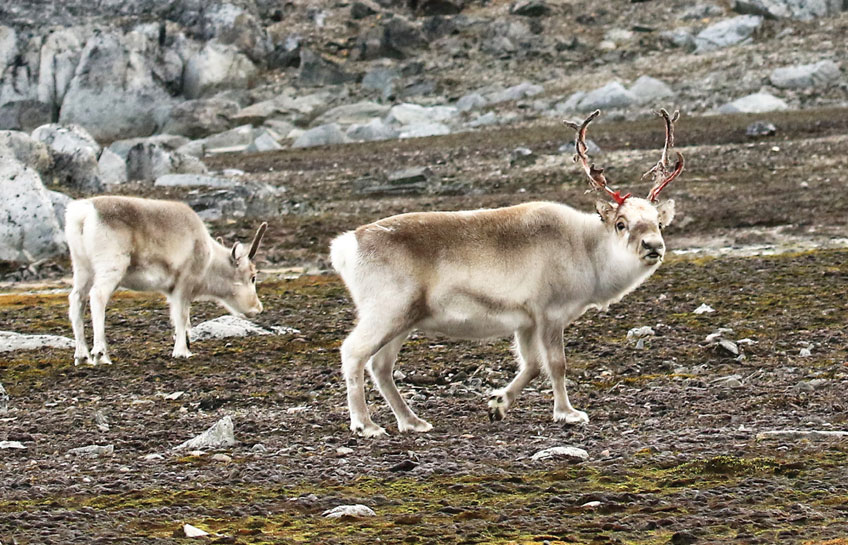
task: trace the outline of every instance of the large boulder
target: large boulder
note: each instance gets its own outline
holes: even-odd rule
[[[231,45],[246,55],[255,63],[263,63],[266,57],[273,49],[272,45],[256,14],[250,11],[255,11],[255,5],[235,5],[239,2],[230,3],[225,2],[214,4],[201,11],[202,39],[207,40],[213,39],[222,44]]]
[[[717,22],[701,31],[695,38],[696,53],[703,53],[751,41],[751,37],[754,31],[762,24],[763,17],[754,15],[744,15]]]
[[[127,166],[125,158],[119,155],[110,149],[103,149],[98,160],[98,167],[101,179],[105,183],[111,185],[125,183],[128,179]]]
[[[382,21],[377,25],[367,29],[360,34],[354,47],[354,58],[363,59],[374,59],[384,57],[400,59],[405,59],[414,55],[416,51],[427,47],[428,43],[419,26],[400,16],[395,15],[389,19]]]
[[[48,104],[32,99],[27,99],[8,102],[4,104],[0,105],[0,129],[7,130],[14,130],[30,132],[41,125],[52,122],[52,106]]]
[[[637,97],[618,82],[611,82],[600,88],[595,89],[582,96],[576,108],[582,112],[591,111],[597,109],[606,109],[625,108],[631,105],[637,101]]]
[[[326,145],[333,145],[347,143],[348,139],[336,123],[331,123],[313,128],[306,131],[297,138],[293,144],[294,148],[310,147]]]
[[[339,106],[331,109],[325,112],[312,123],[317,126],[329,123],[338,123],[341,125],[350,125],[356,123],[364,123],[375,117],[382,117],[389,111],[390,107],[386,105],[383,105],[368,101],[363,101],[352,104]]]
[[[170,95],[160,86],[155,77],[151,61],[157,46],[139,33],[131,32],[124,36],[112,33],[97,34],[90,38],[82,52],[76,71],[62,102],[59,118],[61,124],[75,123],[84,126],[98,140],[111,140],[152,134],[157,128],[157,110],[172,102]]]
[[[247,88],[257,75],[258,70],[251,60],[232,45],[228,45],[213,41],[208,43],[197,53],[190,58],[185,66],[183,85],[183,92],[187,98],[197,98],[210,95],[222,89],[232,89]]]
[[[232,126],[232,118],[239,110],[239,104],[233,101],[217,98],[190,100],[179,104],[170,110],[168,118],[160,132],[171,134],[182,135],[192,139],[202,138],[211,134],[219,133],[228,129]]]
[[[673,90],[664,82],[658,79],[648,76],[641,76],[630,86],[629,90],[634,96],[639,104],[655,104],[674,95]]]
[[[172,134],[160,134],[147,137],[143,137],[119,140],[113,142],[109,145],[108,149],[116,154],[121,158],[126,160],[130,150],[138,144],[147,144],[164,147],[169,150],[175,150],[189,142],[188,138],[183,136]]]
[[[837,15],[848,6],[841,0],[734,0],[733,9],[739,13],[759,15],[774,19],[788,18],[805,21],[824,16]]]
[[[3,197],[0,201],[0,261],[25,262],[53,257],[66,251],[64,236],[56,217],[52,201],[37,172],[16,160],[8,159],[0,161],[0,193]]]
[[[831,60],[824,60],[813,64],[802,65],[778,68],[772,71],[769,77],[771,84],[780,88],[805,88],[821,86],[825,86],[838,80],[841,75],[839,66]]]
[[[100,192],[103,188],[103,184],[99,176],[98,159],[101,149],[95,139],[82,127],[75,125],[48,124],[37,128],[32,134],[32,138],[46,144],[52,159],[53,165],[49,172],[48,176],[53,182],[88,192]]]
[[[52,166],[52,160],[49,149],[45,143],[33,138],[29,135],[23,132],[17,131],[5,131],[0,131],[0,160],[14,159],[35,170],[41,175],[47,174]]]
[[[730,113],[760,113],[781,110],[786,110],[788,106],[786,102],[768,93],[755,93],[738,99],[719,108],[719,113],[727,114]]]
[[[346,133],[347,138],[354,141],[372,141],[393,139],[399,137],[399,132],[393,128],[387,125],[380,118],[375,118],[364,124],[354,124],[349,127]]]
[[[82,30],[78,28],[66,28],[56,30],[45,37],[40,52],[39,75],[37,87],[37,100],[51,105],[54,113],[58,112],[73,78],[81,55],[84,43],[82,36]]]
[[[13,28],[6,26],[0,24],[0,71],[4,70],[8,66],[9,66],[18,54],[17,41],[17,33]]]
[[[338,85],[356,79],[356,76],[346,72],[336,63],[327,59],[307,48],[302,48],[300,54],[299,80],[302,84],[311,86],[334,85]]]
[[[437,122],[444,122],[452,120],[459,116],[459,111],[454,106],[437,106],[427,107],[410,103],[402,103],[392,107],[386,118],[386,122],[391,125],[400,126],[415,124]]]
[[[530,82],[525,81],[517,85],[509,87],[505,89],[493,92],[487,95],[486,98],[489,104],[494,104],[502,102],[513,101],[537,95],[544,91],[544,87]]]
[[[207,173],[207,168],[198,158],[178,152],[158,143],[148,142],[140,142],[131,148],[128,152],[126,160],[126,168],[128,180],[153,180],[168,174],[203,174]]]

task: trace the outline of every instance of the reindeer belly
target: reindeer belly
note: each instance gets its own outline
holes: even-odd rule
[[[428,301],[428,316],[418,323],[417,327],[422,330],[436,332],[457,338],[480,339],[509,336],[517,330],[530,326],[533,320],[526,308],[515,302],[503,299],[496,299],[486,295],[464,292],[452,292]]]
[[[174,284],[174,275],[167,267],[155,266],[135,269],[130,267],[119,286],[129,289],[139,291],[156,291],[165,293],[169,293],[173,290]]]

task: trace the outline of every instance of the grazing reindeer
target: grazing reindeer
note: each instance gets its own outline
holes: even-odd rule
[[[256,292],[256,269],[252,261],[267,227],[264,222],[258,230],[248,251],[238,242],[230,250],[211,237],[199,216],[184,203],[127,197],[104,196],[71,202],[67,207],[65,231],[73,266],[73,288],[69,296],[69,314],[76,341],[75,366],[82,362],[111,364],[105,340],[105,308],[114,290],[120,286],[139,291],[157,291],[166,295],[175,332],[174,357],[189,357],[190,302],[200,299],[214,299],[233,314],[254,316],[263,310]],[[90,299],[94,336],[92,358],[89,354],[85,339],[83,317],[86,294]]]
[[[584,213],[558,203],[536,202],[498,209],[452,212],[410,213],[389,217],[340,235],[331,243],[332,264],[347,286],[358,311],[358,322],[341,347],[342,366],[346,384],[352,431],[367,437],[386,433],[369,416],[364,397],[364,371],[367,362],[374,381],[396,417],[400,431],[428,432],[433,426],[418,417],[404,401],[393,380],[392,369],[402,343],[413,329],[437,332],[460,338],[485,338],[515,334],[520,371],[509,385],[490,394],[489,418],[501,421],[521,390],[544,369],[553,383],[555,422],[588,423],[587,414],[572,407],[566,391],[563,329],[590,308],[604,309],[637,287],[659,267],[665,252],[661,229],[673,220],[674,202],[669,200],[657,205],[657,196],[684,168],[680,153],[675,168],[669,172],[667,153],[673,142],[673,119],[662,109],[667,137],[660,161],[647,174],[653,174],[656,183],[646,199],[624,196],[609,187],[602,171],[589,163],[585,141],[586,126],[601,113],[595,110],[582,124],[566,123],[577,131],[575,161],[580,161],[594,189],[603,191],[613,202],[597,201],[597,215]]]

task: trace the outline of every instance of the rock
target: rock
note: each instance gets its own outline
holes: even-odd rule
[[[239,184],[233,180],[200,174],[165,174],[156,178],[154,185],[158,187],[202,187],[225,188],[232,187]]]
[[[209,536],[209,533],[194,526],[186,523],[183,526],[181,530],[184,537],[188,538],[192,538]]]
[[[335,452],[336,452],[336,455],[341,457],[346,456],[353,453],[354,451],[355,450],[349,447],[338,447]]]
[[[97,193],[103,190],[103,184],[99,177],[99,171],[97,161],[101,148],[94,138],[83,128],[77,125],[70,125],[48,124],[37,128],[32,134],[33,139],[43,142],[47,146],[52,159],[53,165],[49,172],[49,177],[58,183],[91,193]]]
[[[596,109],[607,110],[605,109],[625,108],[636,102],[636,96],[617,82],[611,82],[600,88],[595,89],[587,93],[581,99],[577,105],[577,110],[583,112],[592,111]]]
[[[537,95],[544,91],[544,87],[528,82],[522,82],[522,83],[500,91],[496,91],[487,95],[486,99],[489,104],[494,104],[509,101],[513,101]]]
[[[390,100],[394,97],[396,82],[400,77],[400,71],[392,66],[380,66],[366,73],[363,78],[361,84],[363,89],[365,89],[379,92],[383,100]]]
[[[722,114],[739,113],[759,113],[782,110],[788,109],[788,105],[782,100],[768,93],[756,93],[738,99],[722,106],[717,111]]]
[[[399,138],[404,139],[445,135],[450,134],[451,130],[448,126],[442,123],[425,122],[401,126],[399,130],[400,131]]]
[[[697,542],[698,540],[692,533],[684,531],[680,531],[673,534],[669,541],[670,545],[691,545]]]
[[[587,461],[589,457],[588,453],[584,450],[576,447],[566,446],[558,446],[549,448],[536,452],[532,457],[532,461],[543,461],[553,459],[566,461],[576,463]]]
[[[45,38],[40,50],[39,76],[37,88],[37,97],[39,101],[50,104],[53,111],[58,113],[67,91],[74,76],[84,45],[83,30],[79,28],[60,28],[48,34]]]
[[[0,129],[30,132],[41,125],[52,122],[52,105],[35,100],[28,99],[8,102],[0,106]]]
[[[389,468],[389,471],[394,472],[407,472],[412,470],[419,466],[419,463],[411,459],[407,459],[402,461],[395,464]]]
[[[633,328],[628,331],[626,337],[629,342],[635,342],[636,344],[635,349],[644,349],[645,345],[645,341],[648,337],[655,336],[655,331],[649,326],[641,326],[643,327]]]
[[[824,431],[816,430],[772,430],[763,432],[757,434],[756,439],[761,440],[772,438],[795,439],[839,439],[848,438],[848,431],[832,431],[828,430]]]
[[[192,450],[211,449],[223,447],[227,447],[235,445],[233,423],[230,416],[225,416],[204,432],[196,437],[181,444],[173,449],[178,450],[187,449]]]
[[[311,86],[338,85],[356,79],[355,75],[349,74],[343,70],[338,64],[324,58],[320,55],[315,53],[309,49],[303,48],[300,54],[300,59],[299,80],[302,84]]]
[[[416,51],[428,47],[428,42],[419,27],[405,18],[396,14],[374,27],[366,28],[358,37],[353,49],[352,58],[366,60],[387,57],[385,58],[405,59],[415,55]]]
[[[0,131],[0,159],[14,159],[35,170],[42,175],[46,175],[52,166],[52,158],[46,144],[33,138],[29,135],[23,132],[17,131]]]
[[[658,79],[647,76],[641,76],[630,86],[629,90],[634,96],[637,102],[643,105],[648,104],[655,105],[665,99],[674,96],[673,90],[665,83]]]
[[[131,149],[139,144],[143,144],[146,146],[157,146],[169,151],[177,149],[189,142],[188,137],[172,134],[161,134],[148,137],[144,137],[128,139],[118,140],[111,143],[108,148],[110,151],[119,156],[122,160],[126,161]]]
[[[673,47],[681,48],[688,52],[692,52],[697,48],[695,38],[688,27],[683,27],[670,30],[665,30],[660,33],[660,39],[667,44]]]
[[[517,0],[511,4],[510,9],[511,14],[529,17],[538,17],[547,15],[550,13],[551,9],[544,0]]]
[[[427,107],[409,103],[402,103],[392,107],[386,119],[387,123],[398,126],[440,122],[451,120],[457,117],[459,113],[457,108],[449,106],[437,106]]]
[[[500,123],[502,122],[494,112],[488,112],[467,123],[467,126],[470,127],[475,128],[488,126]]]
[[[50,335],[30,335],[22,334],[10,331],[0,331],[0,352],[7,352],[21,350],[33,350],[47,348],[74,348],[75,344],[73,340],[65,337]]]
[[[419,195],[429,192],[438,183],[438,179],[429,167],[414,167],[393,172],[388,175],[385,181],[372,178],[366,178],[356,181],[354,185],[356,191],[361,194],[376,196],[377,195]]]
[[[418,15],[428,16],[449,15],[455,15],[460,13],[465,7],[467,0],[419,0],[416,11]]]
[[[738,357],[740,353],[738,346],[736,343],[727,339],[720,339],[715,346],[718,351],[723,352],[734,357]]]
[[[233,337],[240,337],[288,334],[298,333],[298,330],[284,327],[276,327],[272,329],[265,329],[247,320],[230,315],[225,315],[215,319],[207,321],[192,327],[190,333],[190,338],[191,342],[212,339],[219,339]]]
[[[8,394],[2,384],[0,382],[0,414],[6,414],[8,411],[9,400],[10,398]]]
[[[68,454],[85,457],[94,458],[106,456],[111,456],[114,452],[114,445],[104,445],[106,446],[92,445],[82,447],[74,448],[68,451]]]
[[[206,43],[203,48],[186,62],[183,78],[183,91],[186,97],[193,99],[213,94],[219,90],[247,88],[257,75],[258,70],[248,57],[243,54],[233,45],[226,45],[214,41]]]
[[[255,138],[251,144],[245,150],[249,152],[260,152],[277,151],[283,149],[283,146],[278,143],[278,137],[267,130],[261,129],[254,133]]]
[[[212,460],[217,462],[228,463],[232,461],[232,457],[222,453],[217,453],[212,456],[211,459]]]
[[[5,441],[0,441],[0,450],[11,449],[17,450],[21,450],[26,449],[25,445],[18,441],[7,441],[3,440]]]
[[[693,311],[693,314],[700,315],[700,314],[711,313],[715,312],[715,311],[712,307],[705,303],[702,303],[700,306]]]
[[[780,88],[805,88],[825,86],[838,80],[841,75],[840,68],[836,63],[830,60],[824,60],[817,63],[773,69],[769,77],[771,84]]]
[[[737,374],[721,377],[712,380],[712,384],[722,387],[736,389],[743,388],[744,386],[742,382],[742,376]]]
[[[73,200],[71,197],[60,192],[48,190],[47,192],[53,207],[53,211],[61,230],[64,231],[65,219],[65,213],[68,202],[69,203]]]
[[[280,195],[285,193],[284,189],[260,183],[240,183],[228,189],[216,189],[212,191],[201,193],[192,192],[193,197],[188,203],[204,221],[216,221],[226,218],[265,218],[278,215],[295,213],[301,210],[301,204],[295,201],[280,199]]]
[[[587,155],[592,156],[598,155],[603,153],[600,147],[591,139],[587,139],[585,142],[587,147]],[[563,144],[559,147],[557,151],[564,154],[576,154],[576,147],[574,141],[570,141]]]
[[[482,108],[488,105],[488,101],[480,93],[474,92],[465,95],[458,100],[455,105],[458,112],[465,112]]]
[[[64,234],[56,218],[52,201],[38,174],[33,170],[12,158],[0,160],[0,193],[3,197],[0,201],[0,261],[26,263],[66,253],[66,248]]]
[[[233,101],[217,98],[211,98],[186,101],[172,108],[169,113],[169,117],[160,132],[177,135],[182,135],[192,139],[202,138],[229,129],[233,123],[232,118],[238,114],[240,109],[239,104]]]
[[[157,185],[161,185],[158,180],[170,174],[206,174],[207,168],[201,161],[195,157],[171,150],[157,143],[151,142],[139,142],[128,151],[126,162],[126,172],[129,180],[157,180]]]
[[[273,48],[271,43],[257,16],[235,3],[224,2],[220,3],[213,3],[201,12],[200,26],[203,30],[201,37],[205,40],[213,39],[222,44],[231,45],[256,63],[262,63]]]
[[[258,132],[250,125],[243,125],[220,133],[211,135],[203,139],[193,141],[178,148],[177,152],[198,157],[208,154],[212,154],[244,151],[254,142],[254,135]]]
[[[356,504],[352,505],[341,505],[323,512],[323,516],[327,518],[363,518],[376,516],[376,513],[370,508],[361,504]]]
[[[314,117],[317,112],[325,109],[330,96],[325,90],[313,94],[293,96],[286,92],[271,99],[253,104],[241,110],[232,118],[234,122],[241,124],[259,124],[269,117],[284,118],[291,122],[306,121]]]
[[[732,8],[739,13],[759,15],[774,19],[788,18],[805,21],[824,16],[836,15],[845,8],[844,3],[840,0],[734,0]]]
[[[554,110],[559,113],[570,115],[577,111],[579,103],[586,96],[586,92],[582,91],[577,91],[569,96],[566,100],[558,103],[554,106]]]
[[[695,36],[696,53],[703,53],[751,41],[752,34],[762,23],[763,18],[755,15],[743,15],[718,22],[708,27]]]
[[[103,182],[110,185],[121,184],[127,181],[127,165],[123,158],[108,148],[102,151],[98,163],[98,168],[100,173],[100,177]]]
[[[18,53],[17,40],[17,34],[14,28],[6,26],[0,26],[0,72],[10,65]]]
[[[364,123],[369,121],[374,118],[381,117],[387,114],[391,110],[389,106],[379,104],[369,101],[363,101],[352,104],[340,106],[331,109],[319,116],[313,123],[314,126],[323,125],[331,123],[337,123],[341,125],[350,125],[356,123]]]
[[[537,157],[533,153],[531,149],[524,147],[517,147],[510,152],[509,159],[510,166],[518,164],[527,165],[534,163]]]
[[[393,139],[399,137],[399,132],[385,124],[381,119],[373,119],[365,124],[355,124],[350,126],[345,134],[347,138],[354,141],[373,141]]]
[[[687,9],[681,14],[680,19],[685,20],[698,20],[724,16],[725,11],[723,8],[717,5],[708,3],[706,4],[697,4]]]
[[[337,145],[347,143],[348,139],[336,123],[331,123],[313,128],[306,131],[295,140],[292,147],[297,148],[310,147],[328,145]]]
[[[757,121],[750,124],[746,129],[746,136],[753,137],[760,137],[775,136],[777,129],[775,125],[766,121]]]
[[[59,122],[63,124],[78,124],[84,127],[98,140],[111,140],[152,134],[157,128],[156,110],[173,102],[170,95],[158,82],[151,64],[152,49],[159,46],[148,43],[138,32],[132,32],[124,36],[106,32],[90,38],[82,52],[75,74],[64,96],[59,114]]]
[[[379,7],[370,1],[356,1],[351,4],[350,14],[352,19],[357,20],[363,19],[369,17],[378,13]]]

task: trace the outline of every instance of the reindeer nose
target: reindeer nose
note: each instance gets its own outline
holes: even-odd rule
[[[659,253],[662,251],[664,246],[662,241],[656,240],[649,241],[643,239],[641,242],[641,246],[646,250],[650,252],[654,252]]]

